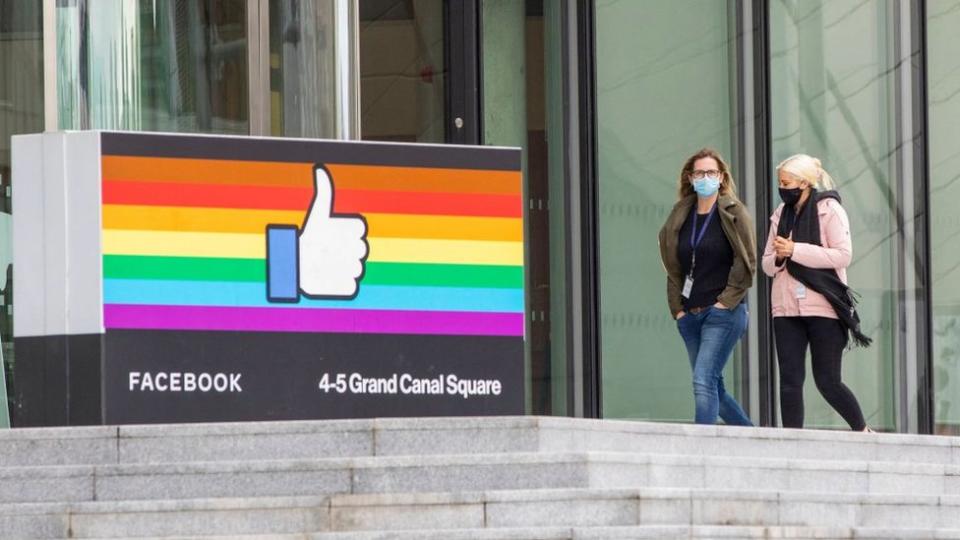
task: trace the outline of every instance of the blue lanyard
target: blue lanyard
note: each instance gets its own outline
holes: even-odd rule
[[[696,260],[696,250],[703,238],[708,228],[710,221],[716,210],[717,204],[715,203],[708,214],[698,234],[697,231],[697,225],[698,215],[695,208],[694,213],[693,222],[691,230],[691,237],[690,242],[692,253],[689,275],[693,276]]]

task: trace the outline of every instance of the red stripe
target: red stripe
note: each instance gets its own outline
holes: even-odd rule
[[[301,210],[306,211],[312,198],[312,189],[285,187],[272,187],[243,185],[185,184],[115,181],[104,181],[103,186],[103,204],[112,204],[231,208]]]
[[[522,217],[522,198],[512,195],[432,193],[428,192],[392,192],[349,190],[340,190],[335,193],[334,208],[337,213],[364,213],[413,214],[467,216]]]
[[[103,181],[103,204],[162,206],[296,210],[306,211],[312,198],[312,189],[261,186],[198,184],[176,184],[151,182]],[[522,217],[522,200],[519,196],[473,193],[458,194],[427,192],[408,192],[356,190],[336,190],[334,211],[340,213],[374,213],[514,217]]]

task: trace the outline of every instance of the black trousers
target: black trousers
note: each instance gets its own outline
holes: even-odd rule
[[[803,387],[805,376],[805,363],[806,351],[809,343],[812,360],[812,369],[816,386],[827,402],[840,414],[853,430],[861,432],[866,426],[861,409],[854,395],[841,380],[841,357],[849,336],[841,322],[835,319],[820,317],[774,317],[774,328],[780,375],[780,401],[783,427],[802,428],[804,423]]]

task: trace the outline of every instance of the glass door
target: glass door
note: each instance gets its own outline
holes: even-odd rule
[[[570,413],[568,390],[571,385],[568,374],[566,336],[567,302],[565,289],[566,277],[565,230],[566,225],[564,160],[562,43],[560,39],[562,20],[560,3],[548,0],[483,0],[481,4],[482,29],[482,111],[484,144],[521,147],[524,151],[525,232],[526,244],[527,327],[526,373],[527,413],[539,415],[564,415]]]
[[[446,99],[449,73],[446,64],[444,0],[359,0],[359,48],[361,137],[365,140],[442,143],[446,141]]]
[[[666,277],[659,255],[657,233],[677,199],[679,172],[685,160],[702,147],[714,147],[729,160],[736,183],[745,164],[734,162],[737,122],[736,35],[733,24],[737,2],[685,0],[666,2],[595,1],[598,201],[598,231],[602,397],[602,417],[688,422],[694,418],[692,378],[686,351],[666,301]],[[724,378],[727,390],[738,397],[741,363],[739,356],[728,363]]]
[[[867,423],[875,429],[896,430],[896,387],[895,372],[901,335],[899,264],[902,257],[900,216],[910,215],[901,205],[896,167],[899,147],[910,142],[901,140],[897,131],[895,48],[893,3],[882,0],[813,0],[801,2],[776,1],[770,3],[770,74],[772,161],[774,165],[790,155],[803,152],[820,158],[826,171],[833,177],[849,218],[854,249],[848,276],[851,286],[862,295],[858,308],[864,332],[876,340],[870,348],[855,348],[844,353],[843,378],[859,400]],[[814,384],[805,384],[806,427],[847,428],[846,424],[821,397]],[[767,172],[771,185],[777,181],[772,169]]]

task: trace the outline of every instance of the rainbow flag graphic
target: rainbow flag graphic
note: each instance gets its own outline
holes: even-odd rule
[[[330,141],[321,153],[304,146],[295,152],[243,154],[242,149],[227,157],[186,157],[183,149],[164,157],[162,147],[143,154],[104,147],[101,163],[102,193],[103,310],[105,329],[180,330],[498,336],[524,336],[522,174],[514,168],[483,169],[474,164],[438,163],[436,167],[362,163]],[[276,303],[268,298],[267,226],[290,225],[303,230],[315,194],[314,171],[320,165],[328,172],[333,186],[332,213],[363,216],[368,250],[355,296],[343,299],[300,298],[294,303]]]

